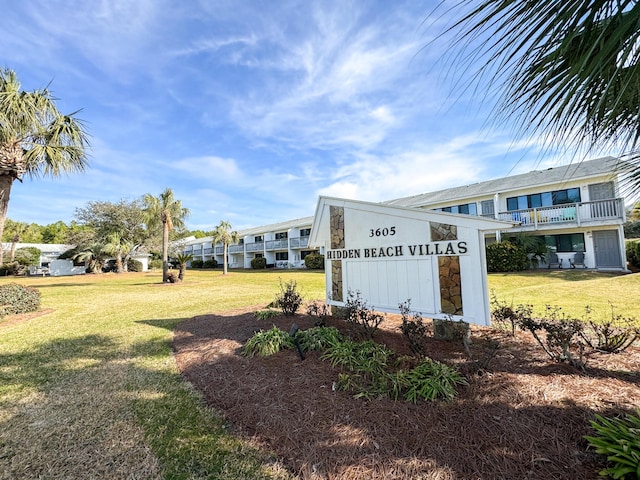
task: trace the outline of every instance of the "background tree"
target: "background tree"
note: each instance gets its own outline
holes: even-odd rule
[[[29,91],[22,91],[20,83],[15,73],[8,69],[0,69],[0,238],[2,238],[11,189],[15,180],[21,180],[25,174],[32,176],[51,176],[56,177],[65,172],[83,171],[87,163],[88,136],[82,124],[74,116],[77,112],[66,115],[60,113],[48,89]],[[0,265],[3,261],[3,254],[0,248]]]
[[[88,273],[101,273],[106,261],[107,255],[104,251],[104,244],[96,242],[83,248],[78,248],[76,252],[72,256],[73,261],[76,263],[84,263]]]
[[[454,62],[463,62],[462,67],[475,73],[472,82],[489,80],[489,87],[480,85],[483,91],[498,90],[501,98],[496,117],[516,126],[517,131],[524,135],[538,134],[548,145],[556,148],[585,146],[589,149],[613,148],[624,153],[620,168],[627,176],[626,186],[637,193],[640,183],[640,108],[640,5],[636,0],[606,1],[580,0],[576,1],[554,0],[539,2],[508,0],[462,1],[457,3],[458,11],[469,8],[446,32],[456,35],[455,45],[463,47],[463,54],[456,54]]]
[[[132,243],[121,237],[119,233],[113,232],[107,238],[107,243],[103,246],[102,251],[108,255],[115,258],[116,273],[121,273],[127,270],[127,264],[126,259],[123,263],[123,257],[127,256],[127,260],[130,253],[133,248]]]
[[[168,188],[157,197],[147,193],[143,197],[143,209],[144,217],[147,227],[150,232],[162,230],[162,251],[163,273],[163,282],[168,282],[168,261],[169,235],[174,228],[179,229],[184,229],[184,220],[189,216],[189,210],[183,207],[181,201],[175,199],[172,189]]]
[[[227,268],[228,260],[227,256],[228,250],[228,245],[238,243],[239,239],[238,231],[231,231],[231,224],[227,221],[222,221],[214,230],[212,234],[213,240],[213,244],[219,243],[223,243],[223,275],[227,275]]]
[[[66,225],[63,221],[57,221],[57,222],[43,226],[41,230],[41,239],[42,243],[53,244],[62,244],[69,243],[68,240],[70,231],[70,227]]]

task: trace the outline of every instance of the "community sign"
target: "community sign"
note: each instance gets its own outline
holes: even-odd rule
[[[410,301],[411,310],[429,318],[458,320],[483,325],[490,325],[484,233],[512,228],[512,223],[475,216],[365,202],[320,196],[316,210],[309,242],[310,246],[319,247],[325,258],[327,304],[343,307],[349,296],[358,294],[376,311],[398,313],[400,304]]]

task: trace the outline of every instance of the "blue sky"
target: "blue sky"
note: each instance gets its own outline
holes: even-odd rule
[[[0,65],[16,71],[26,91],[49,85],[64,114],[78,110],[91,135],[90,165],[86,172],[55,179],[28,179],[13,186],[8,216],[15,220],[42,224],[73,220],[75,209],[91,201],[133,200],[147,193],[158,195],[168,186],[190,211],[188,228],[210,230],[223,219],[241,229],[312,215],[319,194],[376,202],[570,162],[570,158],[546,156],[533,143],[523,145],[497,126],[487,127],[491,104],[491,95],[456,90],[455,83],[468,72],[447,70],[442,60],[444,44],[428,44],[450,17],[427,18],[438,1],[278,1],[58,0],[0,0]]]

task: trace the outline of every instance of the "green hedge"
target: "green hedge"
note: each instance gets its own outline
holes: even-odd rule
[[[15,314],[36,311],[40,308],[40,293],[37,289],[13,283],[4,285],[0,285],[0,317],[10,314]]]
[[[311,253],[305,256],[304,261],[306,268],[311,269],[324,269],[324,256],[318,253]]]
[[[265,269],[267,264],[266,258],[262,257],[258,257],[251,260],[251,267],[254,269]]]
[[[205,268],[215,268],[218,266],[218,262],[214,259],[212,259],[204,261],[202,267]]]
[[[522,271],[528,269],[530,264],[525,248],[508,241],[503,241],[486,245],[486,250],[487,268],[488,272],[507,272]]]
[[[199,259],[195,259],[191,261],[190,266],[192,268],[203,268],[204,262],[203,260]]]
[[[127,270],[130,272],[142,272],[143,270],[143,265],[140,261],[133,259],[129,258],[127,262]]]
[[[626,240],[626,252],[627,260],[630,266],[636,269],[640,269],[640,240]]]

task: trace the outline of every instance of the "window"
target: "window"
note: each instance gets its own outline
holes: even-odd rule
[[[306,237],[310,236],[310,234],[311,228],[307,228],[305,229],[300,229],[300,237]]]
[[[283,239],[287,239],[288,237],[288,233],[286,232],[280,232],[275,234],[275,238],[276,240]]]
[[[259,253],[255,254],[254,258],[263,258],[263,254]]]
[[[584,233],[574,233],[576,234],[571,234],[549,235],[544,237],[546,246],[557,252],[585,252]]]
[[[494,217],[495,213],[494,206],[494,201],[492,200],[483,200],[481,203],[481,211],[483,216],[492,217]]]
[[[304,260],[307,255],[315,253],[320,253],[317,251],[302,251],[301,254],[301,260]]]
[[[257,236],[254,237],[254,242],[263,242],[263,236],[261,235]]]
[[[276,261],[284,261],[288,260],[288,252],[276,252]]]
[[[436,209],[445,212],[454,213],[458,213],[472,215],[477,215],[477,203],[467,203],[469,204],[464,204]]]
[[[571,188],[562,190],[512,197],[507,198],[507,211],[521,210],[559,205],[571,203],[581,203],[580,188]]]

